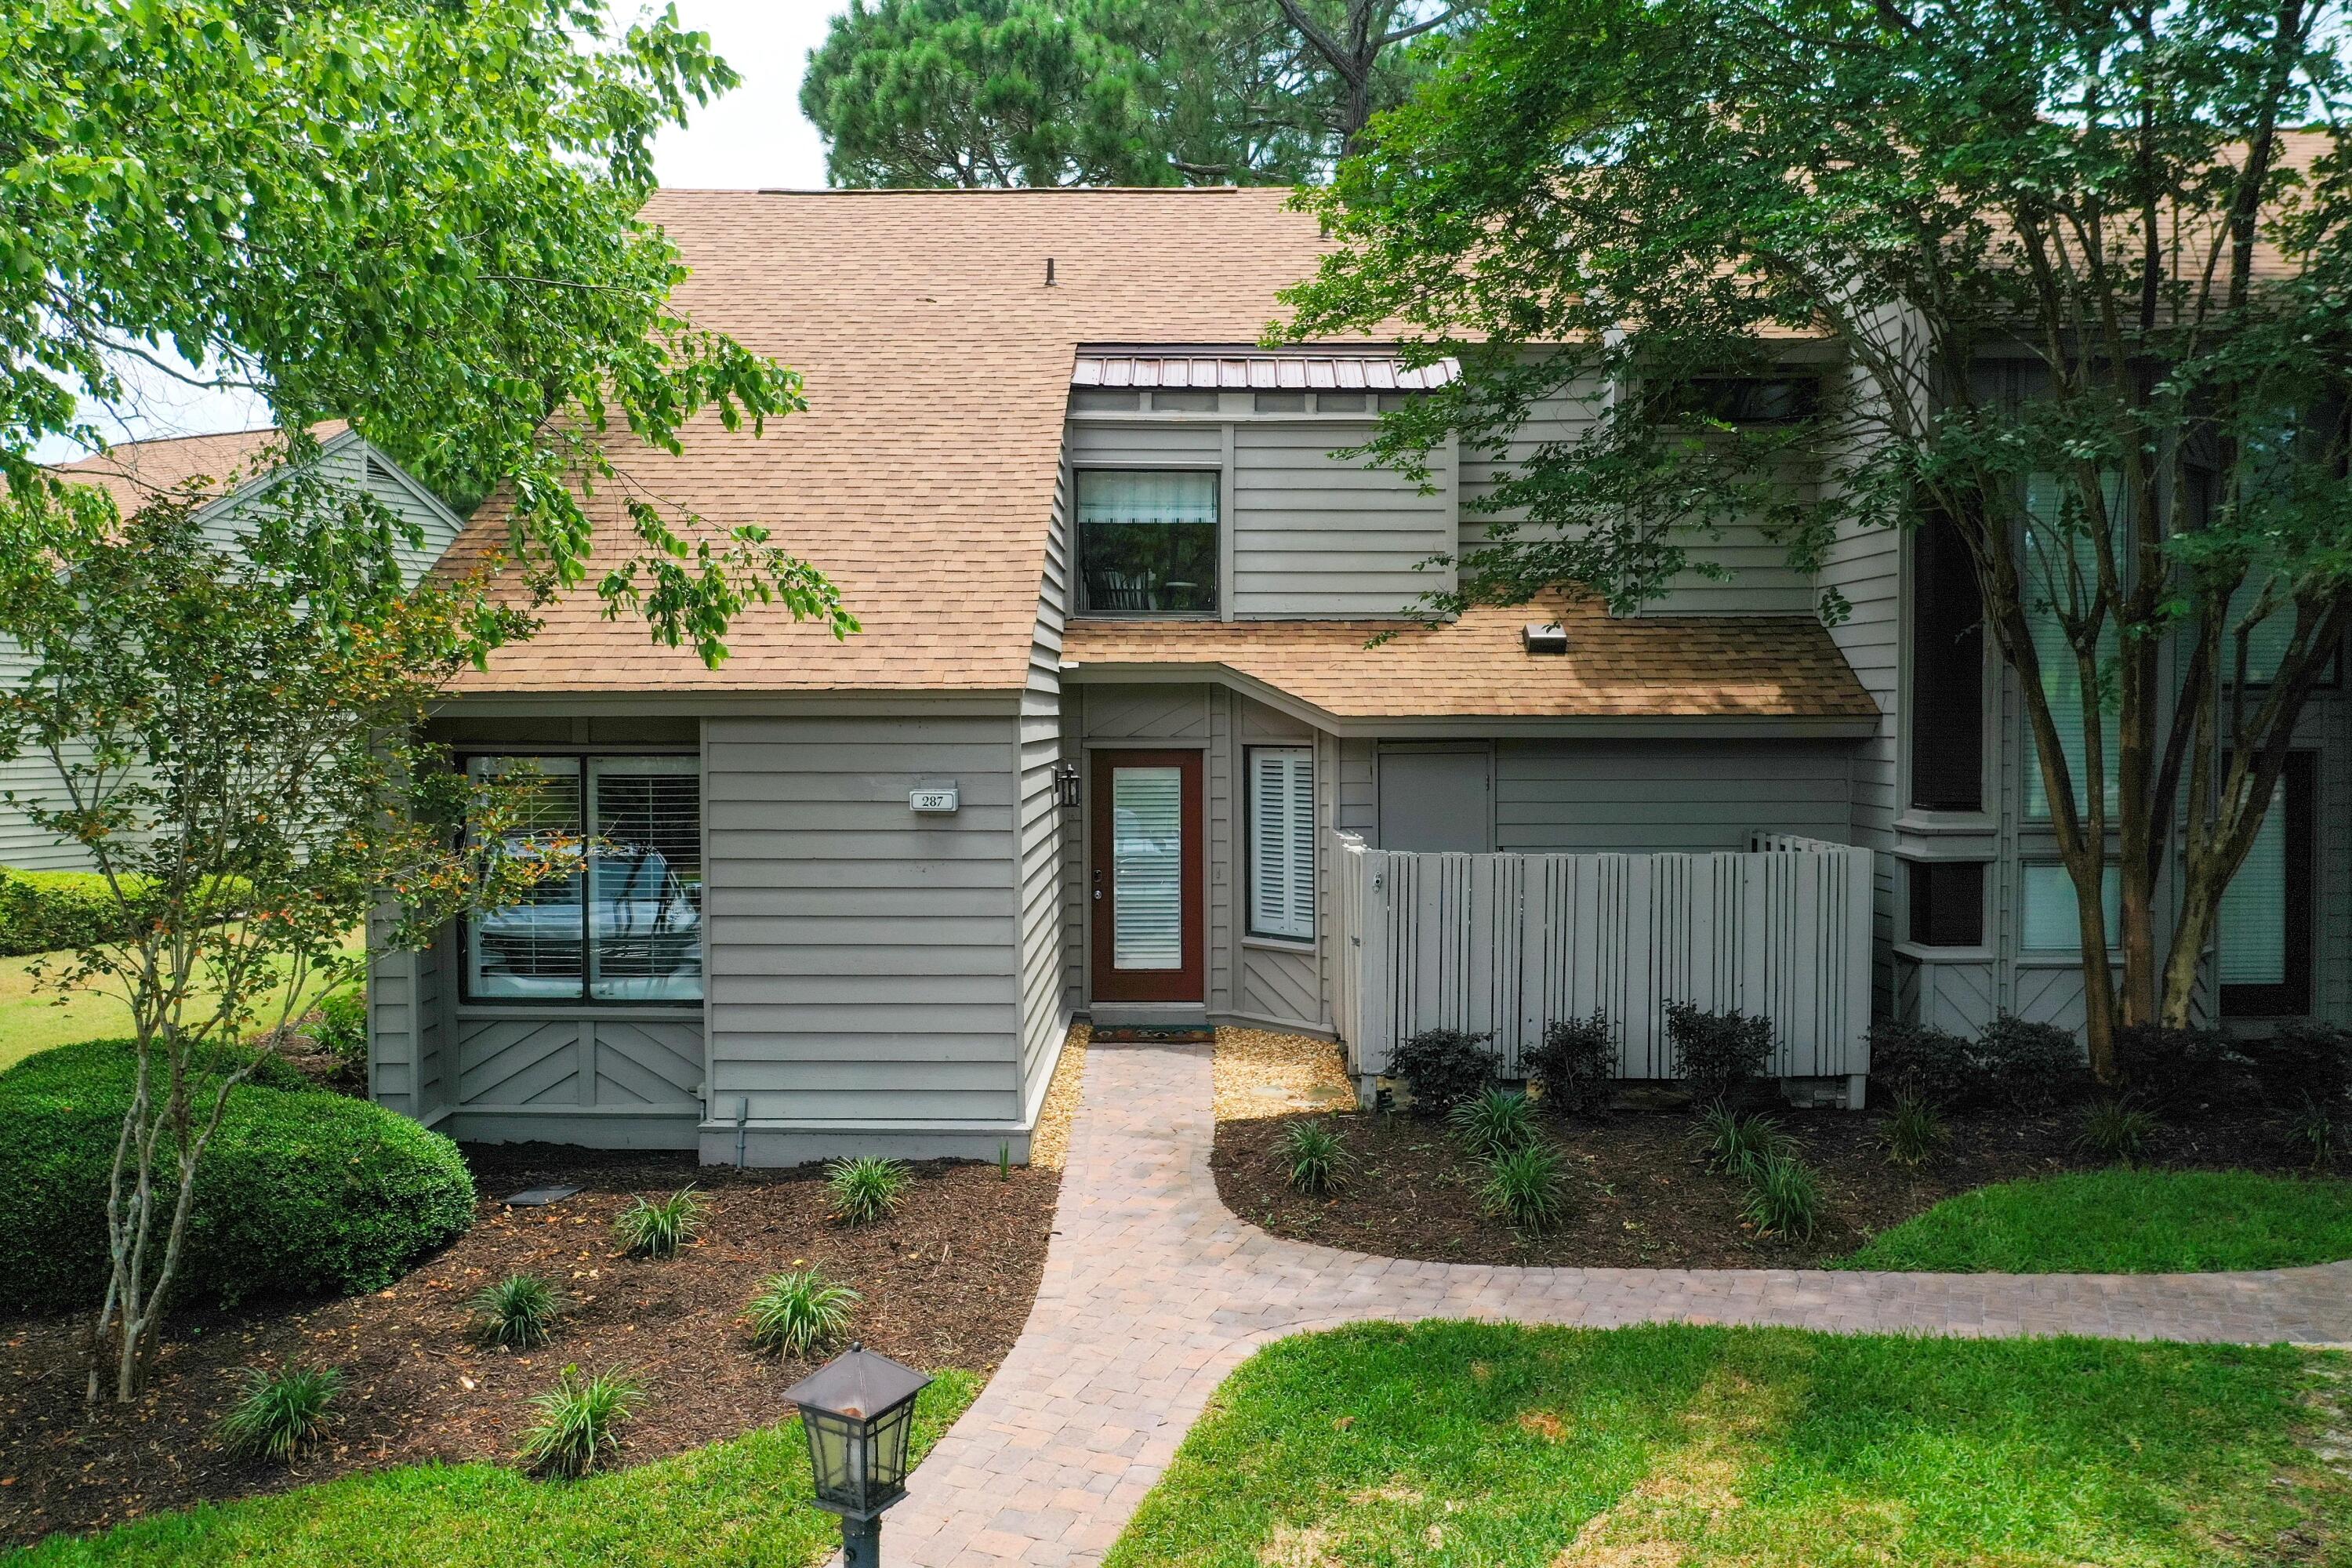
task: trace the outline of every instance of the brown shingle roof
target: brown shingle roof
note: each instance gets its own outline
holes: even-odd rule
[[[1018,689],[1025,674],[1074,359],[1081,342],[1247,343],[1278,313],[1275,292],[1311,270],[1321,247],[1313,216],[1287,210],[1285,190],[774,193],[664,192],[647,206],[694,269],[676,299],[688,315],[793,366],[805,377],[809,411],[773,423],[760,440],[700,420],[678,458],[637,449],[620,456],[632,486],[688,504],[719,524],[771,523],[777,541],[830,573],[866,629],[843,644],[767,606],[746,611],[728,636],[733,657],[711,671],[688,649],[653,646],[634,616],[606,622],[592,591],[551,605],[541,634],[456,683],[458,693]],[[504,533],[503,512],[493,500],[451,553],[454,566]],[[616,485],[595,500],[601,538],[621,538]]]
[[[1080,668],[1219,667],[1297,699],[1338,719],[1456,718],[1567,719],[1717,718],[1869,721],[1879,712],[1823,626],[1811,616],[1610,616],[1596,601],[1547,602],[1513,608],[1481,607],[1439,628],[1409,627],[1379,647],[1364,645],[1394,622],[1079,621],[1069,627],[1063,656]],[[1569,636],[1565,656],[1529,656],[1520,645],[1523,626],[1557,617]]]
[[[161,495],[201,480],[194,492],[207,497],[223,493],[256,475],[279,433],[275,426],[252,430],[125,442],[89,457],[52,467],[52,471],[69,479],[94,484],[110,492],[120,511],[129,514]],[[317,426],[313,435],[323,441],[346,427],[339,421]]]

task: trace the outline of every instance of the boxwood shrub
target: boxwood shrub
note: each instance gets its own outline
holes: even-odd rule
[[[200,1170],[191,1231],[175,1300],[228,1303],[257,1295],[353,1293],[383,1288],[422,1255],[463,1233],[471,1224],[476,1198],[470,1175],[454,1142],[372,1103],[311,1089],[296,1070],[273,1056],[237,1090]],[[107,1274],[104,1210],[107,1178],[132,1079],[132,1053],[127,1041],[95,1041],[46,1050],[0,1074],[0,1190],[11,1194],[10,1224],[0,1231],[0,1309],[47,1310],[95,1305]]]
[[[17,870],[0,868],[0,957],[12,957],[118,939],[125,934],[121,905],[114,900],[103,879],[95,873]]]

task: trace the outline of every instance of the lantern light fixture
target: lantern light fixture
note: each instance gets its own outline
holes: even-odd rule
[[[841,1517],[844,1568],[877,1568],[880,1513],[903,1498],[910,1454],[913,1407],[917,1396],[933,1379],[854,1342],[848,1350],[785,1391],[785,1397],[798,1407],[809,1446],[817,1505]]]

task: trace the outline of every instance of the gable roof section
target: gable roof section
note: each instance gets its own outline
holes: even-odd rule
[[[273,426],[244,431],[123,442],[80,459],[53,466],[51,471],[69,480],[91,484],[109,491],[120,511],[127,515],[164,494],[198,481],[197,494],[217,498],[257,477],[279,431]],[[320,426],[315,433],[323,443],[348,427],[338,422]]]
[[[637,447],[614,454],[626,481],[604,487],[592,502],[600,563],[616,562],[632,544],[618,501],[625,490],[680,501],[719,525],[758,523],[832,576],[866,629],[842,643],[769,605],[748,608],[730,630],[730,658],[711,671],[688,648],[655,646],[631,613],[608,621],[593,591],[571,593],[542,611],[543,630],[455,682],[457,695],[1018,689],[1026,679],[1074,363],[1080,343],[1249,343],[1278,312],[1276,291],[1309,273],[1322,250],[1314,217],[1289,210],[1284,189],[1048,190],[797,193],[660,192],[647,205],[693,268],[675,300],[688,317],[793,366],[805,379],[809,411],[771,423],[763,438],[698,419],[677,458]],[[505,510],[494,498],[449,556],[462,569],[505,536]]]
[[[1819,620],[1809,616],[1611,616],[1597,601],[1549,598],[1531,605],[1475,608],[1454,622],[1432,628],[1390,621],[1204,621],[1084,620],[1072,623],[1063,644],[1068,676],[1224,672],[1270,694],[1288,696],[1334,721],[1462,719],[1612,721],[1654,720],[1767,721],[1777,730],[1802,721],[1866,729],[1878,720],[1877,708]],[[1529,656],[1520,643],[1525,625],[1557,618],[1568,635],[1564,656]],[[1396,635],[1376,647],[1364,645],[1385,631]]]

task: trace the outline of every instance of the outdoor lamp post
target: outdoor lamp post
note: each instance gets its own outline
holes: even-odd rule
[[[841,1517],[844,1568],[878,1568],[879,1514],[905,1496],[914,1401],[932,1378],[854,1342],[847,1351],[788,1389],[784,1396],[798,1406],[809,1444],[817,1504]]]

